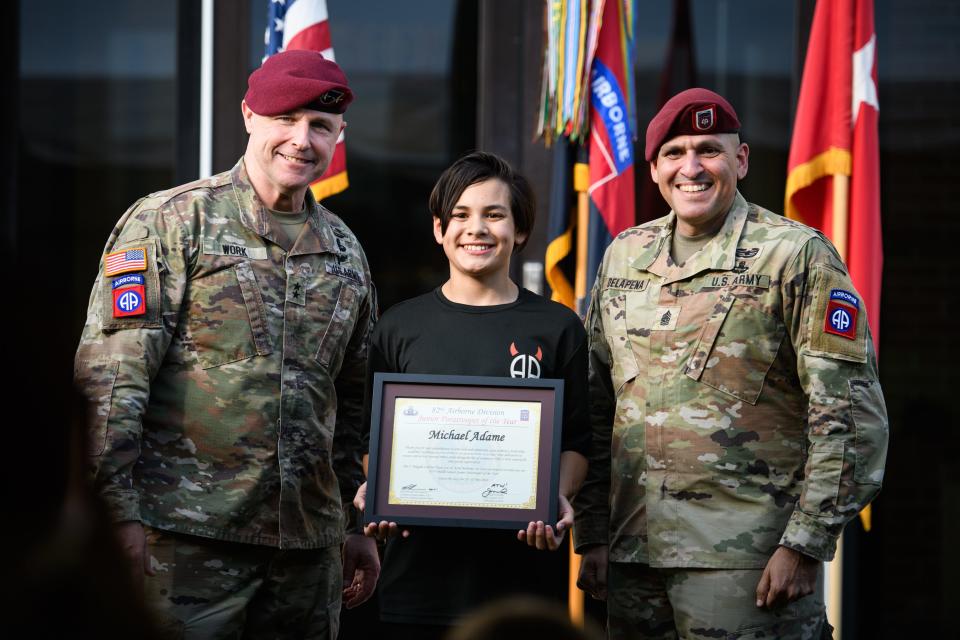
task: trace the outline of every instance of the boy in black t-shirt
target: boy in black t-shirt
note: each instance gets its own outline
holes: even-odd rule
[[[371,341],[368,373],[383,372],[546,378],[565,380],[559,490],[559,523],[532,522],[514,535],[497,530],[421,527],[397,537],[396,523],[369,523],[364,530],[369,536],[388,537],[379,587],[381,618],[400,637],[441,637],[460,616],[484,602],[512,593],[536,594],[563,600],[566,592],[565,554],[538,554],[536,549],[558,550],[574,520],[570,502],[585,476],[590,435],[587,425],[587,369],[586,334],[578,317],[568,308],[521,289],[509,277],[510,256],[524,246],[534,222],[535,202],[528,182],[497,155],[477,152],[460,159],[443,173],[429,198],[436,241],[442,246],[450,264],[450,278],[438,289],[394,306],[380,319]],[[363,511],[365,485],[354,502]]]

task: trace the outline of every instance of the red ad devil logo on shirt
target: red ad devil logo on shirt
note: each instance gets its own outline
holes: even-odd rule
[[[513,358],[510,365],[510,373],[512,378],[540,378],[541,371],[540,362],[543,356],[542,349],[538,346],[535,355],[524,354],[519,352],[513,341],[510,346],[510,354]]]

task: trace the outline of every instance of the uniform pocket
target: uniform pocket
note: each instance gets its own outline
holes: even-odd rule
[[[706,323],[686,371],[688,376],[700,382],[751,404],[756,404],[768,372],[775,359],[785,335],[785,327],[775,318],[743,301],[733,298],[726,306],[726,313]]]
[[[342,362],[343,356],[351,337],[356,318],[359,293],[353,286],[343,283],[339,287],[336,303],[320,342],[315,358],[318,363],[330,372],[331,377],[335,377],[339,371]]]
[[[816,441],[811,444],[807,467],[809,471],[804,482],[804,490],[799,503],[800,509],[807,514],[818,516],[824,512],[833,513],[837,502],[843,466],[844,446],[843,441]]]
[[[854,480],[859,483],[880,485],[883,479],[888,443],[888,425],[884,400],[878,381],[856,380],[849,381],[852,416],[855,427],[855,459]]]
[[[191,281],[187,322],[200,365],[206,369],[272,352],[266,321],[264,305],[255,274],[249,262],[241,262],[227,268]]]
[[[632,294],[617,292],[605,299],[602,304],[603,321],[611,359],[611,378],[617,396],[621,395],[624,385],[634,379],[639,373],[638,354],[644,354],[649,348],[649,323],[642,319],[646,314],[643,310],[643,299],[647,293],[638,293]]]
[[[88,440],[88,455],[101,456],[106,445],[109,418],[112,405],[112,394],[118,373],[119,363],[118,359],[107,357],[97,357],[88,362],[78,362],[75,369],[75,383],[85,396],[87,404]]]

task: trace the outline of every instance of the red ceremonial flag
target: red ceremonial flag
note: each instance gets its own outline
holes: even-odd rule
[[[785,205],[786,215],[822,230],[834,241],[847,263],[854,285],[863,297],[874,341],[879,344],[879,312],[882,270],[882,239],[881,235],[876,39],[873,0],[819,0],[816,5],[807,52],[789,157]],[[831,176],[849,176],[849,195],[847,199],[844,178],[837,182]]]
[[[278,2],[269,0],[268,15],[268,23],[265,36],[266,58],[282,50],[318,50],[326,59],[335,60],[329,29],[326,0],[293,0],[289,2]],[[323,175],[310,186],[317,201],[340,192],[348,188],[344,137],[341,133],[330,163]]]
[[[633,70],[628,37],[627,10],[622,0],[606,0],[603,9],[596,53],[592,66],[590,80],[591,102],[589,156],[589,188],[590,207],[587,263],[577,267],[586,271],[587,290],[592,285],[605,249],[617,234],[635,224],[634,150],[633,145],[632,100],[630,80]]]

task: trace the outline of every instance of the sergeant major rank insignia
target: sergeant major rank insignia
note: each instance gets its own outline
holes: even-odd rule
[[[133,316],[141,316],[146,314],[145,283],[144,277],[139,274],[131,274],[114,279],[112,283],[113,301],[113,317],[117,318]]]
[[[830,298],[826,308],[826,316],[824,322],[824,332],[836,335],[852,340],[856,339],[857,325],[857,319],[859,308],[859,300],[857,296],[843,289],[831,289]]]

